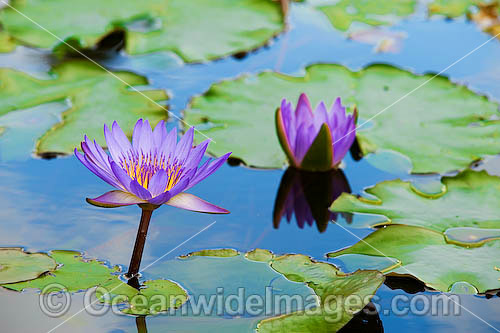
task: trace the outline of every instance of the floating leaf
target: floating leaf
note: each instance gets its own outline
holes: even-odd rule
[[[428,4],[429,15],[442,15],[451,18],[458,17],[467,14],[470,8],[484,1],[482,0],[435,0]]]
[[[72,251],[55,250],[50,253],[51,257],[62,266],[50,274],[37,279],[25,282],[4,285],[6,288],[18,291],[28,288],[34,288],[42,290],[46,287],[52,284],[59,284],[65,287],[65,290],[69,292],[75,292],[88,289],[97,286],[102,285],[112,280],[118,280],[115,274],[120,271],[118,267],[111,268],[99,261],[94,259],[87,260],[82,257],[81,253]]]
[[[82,61],[70,61],[55,68],[52,74],[54,78],[49,80],[39,80],[20,72],[10,69],[0,69],[0,116],[13,111],[24,109],[47,103],[67,100],[72,107],[63,113],[62,122],[55,125],[39,139],[36,151],[39,154],[55,153],[59,154],[72,152],[74,148],[79,146],[81,138],[85,133],[90,137],[98,138],[97,143],[104,144],[102,128],[103,123],[111,124],[114,120],[118,121],[127,134],[131,135],[133,127],[138,118],[147,118],[154,124],[167,117],[164,109],[138,93],[130,90],[124,82],[130,85],[147,85],[146,79],[135,74],[124,72],[115,73],[115,77],[90,62]],[[141,92],[156,102],[167,98],[164,91],[156,90],[145,90]]]
[[[302,255],[286,255],[274,259],[271,263],[271,267],[284,275],[289,279],[296,282],[304,282],[313,289],[320,299],[320,305],[313,312],[311,309],[263,320],[258,324],[257,332],[336,332],[351,320],[353,316],[369,303],[371,297],[383,282],[384,278],[382,274],[376,271],[358,271],[349,275],[341,273],[331,264],[312,261],[309,257]]]
[[[386,216],[388,220],[377,225],[392,223],[419,226],[443,232],[450,228],[463,227],[490,228],[500,228],[500,178],[488,174],[484,171],[478,172],[467,170],[453,177],[443,177],[442,182],[446,189],[442,193],[429,195],[416,190],[410,182],[398,180],[386,181],[364,190],[369,194],[379,199],[369,199],[344,193],[332,204],[331,209],[336,212],[365,213],[382,215]]]
[[[145,282],[139,292],[128,300],[128,307],[121,311],[127,314],[140,315],[155,315],[168,310],[172,307],[175,308],[179,307],[187,301],[188,297],[184,289],[183,289],[175,282],[167,280],[150,280]]]
[[[96,296],[100,301],[109,305],[118,301],[114,297],[120,296],[120,303],[126,307],[121,311],[128,314],[139,315],[149,315],[167,311],[171,306],[176,308],[181,306],[187,299],[187,294],[179,285],[172,281],[166,280],[151,280],[144,283],[139,291],[120,280],[117,274],[120,270],[118,266],[111,268],[96,259],[84,259],[80,252],[55,250],[51,252],[51,257],[40,254],[27,254],[18,249],[5,249],[8,250],[15,250],[20,253],[15,254],[18,262],[10,265],[18,271],[14,272],[19,276],[27,277],[38,269],[44,272],[51,269],[51,273],[34,280],[16,283],[4,282],[1,267],[0,270],[0,281],[5,288],[18,291],[28,288],[35,288],[46,294],[63,290],[70,292],[76,292],[86,290],[95,287],[101,287],[96,290]],[[6,259],[13,256],[0,250],[0,264],[4,267],[10,268],[8,260],[5,267],[1,256],[5,255]],[[165,303],[158,302],[154,295],[164,296]],[[55,270],[56,262],[63,265]],[[41,273],[36,273],[32,279],[36,278]],[[52,264],[47,269],[44,265]],[[28,278],[21,279],[28,280]]]
[[[52,48],[58,45],[60,41],[40,27],[42,26],[58,37],[77,47],[84,48],[93,47],[103,36],[117,30],[124,30],[126,50],[131,54],[137,54],[161,51],[171,51],[176,53],[188,62],[209,60],[240,52],[251,50],[261,46],[285,28],[280,3],[269,0],[148,0],[139,2],[114,0],[103,1],[95,0],[74,3],[63,0],[46,1],[42,0],[13,1],[13,7],[28,17],[35,17],[39,27],[9,7],[0,12],[0,20],[11,35],[27,44],[43,48]]]
[[[3,133],[0,128],[0,161],[25,160],[30,158],[35,149],[38,138],[60,121],[62,113],[71,107],[65,102],[54,102],[39,105],[34,107],[14,112],[10,112],[0,117],[0,126],[4,128]]]
[[[233,249],[207,249],[205,250],[195,251],[183,256],[181,256],[181,258],[185,258],[193,256],[199,256],[220,257],[231,257],[239,255],[239,252]]]
[[[425,84],[433,76],[429,75],[420,76],[388,65],[372,65],[358,72],[352,72],[340,65],[323,64],[307,67],[304,77],[295,77],[269,72],[244,77],[215,84],[204,95],[194,98],[189,109],[185,110],[185,121],[200,128],[205,127],[204,133],[218,143],[209,148],[216,156],[232,150],[232,156],[240,159],[250,166],[270,168],[280,168],[287,162],[276,137],[274,122],[274,111],[284,97],[294,102],[302,92],[306,92],[314,104],[322,100],[329,104],[339,95],[344,102],[358,105],[360,119],[357,123],[362,124],[364,119],[371,119],[372,126],[360,129],[357,134],[362,152],[366,154],[380,149],[398,152],[410,158],[413,165],[412,172],[419,173],[444,172],[466,168],[474,161],[484,156],[499,153],[500,122],[491,118],[498,114],[498,105],[443,77],[437,77]],[[397,100],[421,85],[421,87],[383,112]],[[205,139],[200,136],[197,140]]]
[[[46,272],[54,270],[56,267],[56,262],[46,254],[40,253],[30,253],[24,252],[22,248],[0,248],[0,284],[15,283],[15,282],[31,280],[36,278]]]
[[[201,321],[207,325],[216,325],[225,331],[245,331],[254,329],[256,321],[268,317],[258,325],[259,332],[268,332],[277,326],[288,325],[289,320],[282,324],[281,313],[285,317],[298,318],[301,329],[292,329],[287,326],[289,332],[309,332],[319,326],[321,332],[326,331],[326,327],[339,329],[352,318],[354,313],[362,309],[384,280],[383,274],[375,271],[364,271],[346,275],[330,264],[316,262],[303,255],[292,255],[274,256],[269,250],[256,249],[243,255],[227,257],[191,256],[184,260],[171,260],[152,268],[149,274],[161,274],[166,270],[175,280],[182,281],[192,297],[190,306],[183,310],[197,312],[201,295],[206,299],[206,304],[210,304],[210,299],[220,295],[236,297],[243,287],[245,295],[260,296],[263,301],[260,308],[247,306],[239,312],[229,314],[211,306],[210,311],[202,311],[203,316],[184,311],[182,316],[169,316],[169,329],[181,331]],[[325,300],[328,295],[344,298],[354,293],[360,300],[359,304],[345,312],[335,310],[335,314],[330,313],[328,318],[322,320],[319,314],[324,310],[318,304],[318,299]],[[228,326],[209,320],[215,316],[224,315],[234,317]],[[306,310],[300,304],[319,309],[314,313],[299,318],[298,311]],[[305,303],[282,301],[288,296],[295,298],[300,297]],[[335,323],[327,325],[326,321],[338,314],[342,315]],[[191,318],[188,325],[183,319]],[[205,331],[211,331],[210,328],[205,327]]]
[[[484,31],[500,39],[498,35],[500,32],[500,5],[498,1],[492,0],[435,0],[428,5],[430,15],[443,15],[450,18],[455,18],[465,15],[474,22]]]
[[[344,257],[344,255],[351,254],[397,258],[400,262],[399,266],[390,270],[390,274],[412,275],[423,282],[429,287],[445,292],[450,291],[455,283],[464,282],[473,286],[481,293],[494,289],[500,288],[500,272],[494,268],[500,266],[500,240],[490,240],[480,247],[468,248],[447,243],[442,233],[420,227],[401,225],[392,225],[379,229],[351,247],[327,255],[335,258],[348,261],[352,257]],[[455,291],[461,289],[456,287]],[[388,268],[392,265],[388,263]]]
[[[408,16],[413,13],[416,4],[416,0],[388,0],[383,2],[375,0],[341,0],[331,5],[319,5],[317,8],[325,13],[333,26],[337,29],[343,31],[347,31],[355,21],[357,22],[372,26],[388,25],[393,23],[402,17]]]
[[[271,251],[257,248],[253,250],[246,253],[245,255],[247,259],[254,261],[264,262],[268,262],[272,260],[275,256]]]
[[[16,45],[14,41],[9,34],[2,30],[1,25],[0,27],[0,53],[5,52],[10,52],[14,50]]]

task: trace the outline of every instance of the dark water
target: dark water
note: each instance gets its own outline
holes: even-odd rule
[[[300,9],[300,5],[293,5],[289,30],[268,46],[241,59],[229,58],[205,64],[183,65],[177,58],[167,54],[156,54],[132,58],[118,57],[104,62],[111,68],[131,70],[147,76],[155,87],[167,89],[171,96],[171,110],[178,116],[192,96],[203,93],[212,83],[247,73],[254,73],[264,70],[275,70],[290,74],[300,74],[305,65],[321,62],[339,63],[357,70],[370,63],[385,62],[419,73],[439,72],[490,38],[475,26],[464,21],[427,20],[421,11],[390,29],[408,33],[400,54],[377,54],[372,51],[373,46],[346,40],[322,15]],[[73,157],[44,160],[30,158],[21,154],[11,154],[0,165],[0,246],[22,246],[31,251],[47,251],[53,249],[67,249],[83,251],[89,256],[106,260],[114,264],[128,265],[140,211],[135,207],[110,210],[96,208],[86,204],[83,198],[96,196],[108,190],[109,186],[96,178]],[[214,225],[167,255],[163,260],[171,260],[179,255],[200,249],[230,247],[245,251],[258,247],[271,250],[276,253],[303,253],[323,260],[325,253],[351,245],[372,231],[363,227],[363,222],[371,217],[354,216],[354,222],[339,221],[343,227],[330,223],[322,234],[315,225],[299,228],[295,222],[282,220],[278,229],[273,227],[272,213],[283,170],[252,170],[244,167],[225,165],[215,174],[194,188],[192,193],[230,210],[232,214],[225,216],[202,215],[166,207],[155,211],[142,266],[147,265],[171,250],[180,243],[215,221]],[[413,296],[397,288],[399,282],[391,289],[385,285],[377,291],[380,321],[372,319],[362,329],[352,324],[351,331],[380,332],[382,325],[385,332],[493,332],[500,329],[500,299],[467,295],[461,296],[461,315],[426,314],[421,316],[414,314],[400,316],[388,311],[395,295]],[[445,72],[451,79],[495,100],[500,100],[500,43],[495,40],[487,44]],[[2,332],[47,332],[83,307],[81,294],[75,295],[70,313],[63,318],[53,319],[43,316],[38,309],[36,292],[27,292],[20,295],[0,290],[2,309],[0,316]],[[363,189],[380,181],[394,178],[415,179],[406,173],[403,161],[397,157],[380,155],[355,161],[348,155],[345,160],[344,172],[353,193],[361,193]],[[255,319],[220,319],[216,324],[196,323],[187,319],[161,317],[147,318],[149,332],[164,332],[243,331],[254,324]],[[134,317],[107,315],[96,318],[81,312],[54,332],[132,332],[137,329]],[[0,55],[0,66],[16,67],[42,77],[47,67],[47,59],[38,52],[19,51],[13,55]],[[406,289],[416,288],[416,295],[433,295],[412,282]],[[4,154],[15,152],[14,143],[3,143]],[[144,272],[145,278],[156,277],[160,269]],[[42,127],[57,122],[58,110]],[[39,134],[31,133],[31,137],[23,138],[28,146]],[[390,172],[383,166],[388,164],[394,166]],[[169,126],[177,125],[172,117]]]

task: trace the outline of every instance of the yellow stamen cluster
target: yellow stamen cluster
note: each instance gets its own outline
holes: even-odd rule
[[[151,179],[156,172],[163,169],[167,174],[168,180],[167,185],[164,191],[170,190],[180,179],[182,169],[182,165],[176,162],[172,163],[169,157],[167,160],[164,156],[159,156],[156,154],[146,154],[142,153],[135,156],[129,156],[121,161],[121,166],[131,178],[136,180],[143,187],[147,189]]]

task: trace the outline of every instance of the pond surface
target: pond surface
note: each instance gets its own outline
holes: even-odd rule
[[[395,31],[405,31],[407,36],[399,53],[373,53],[373,46],[350,41],[332,27],[324,17],[315,12],[300,9],[301,4],[294,4],[290,14],[290,29],[278,37],[268,46],[249,54],[242,59],[228,58],[209,63],[185,65],[176,57],[165,53],[131,57],[121,55],[103,61],[109,68],[133,71],[146,76],[154,87],[167,89],[171,97],[170,110],[179,117],[191,98],[202,93],[213,83],[247,73],[274,70],[293,75],[300,75],[306,65],[317,63],[338,63],[355,70],[372,63],[388,63],[416,73],[439,72],[491,38],[474,25],[462,20],[427,19],[420,11],[390,28]],[[131,254],[131,245],[135,237],[139,212],[135,206],[108,211],[85,204],[84,198],[96,196],[108,190],[110,186],[99,181],[72,156],[46,160],[33,158],[17,151],[17,143],[21,138],[24,145],[33,145],[40,132],[7,133],[0,140],[0,188],[0,246],[21,246],[32,252],[62,249],[82,251],[87,255],[126,267]],[[284,170],[259,170],[225,164],[220,170],[193,189],[192,193],[230,210],[231,214],[223,216],[197,214],[167,207],[155,211],[143,260],[143,268],[168,253],[161,261],[176,261],[177,256],[198,250],[210,248],[234,248],[243,252],[258,248],[268,249],[276,253],[302,253],[326,261],[325,254],[351,245],[372,232],[366,222],[381,217],[353,215],[351,222],[340,217],[338,224],[330,223],[322,233],[315,224],[300,227],[293,218],[289,223],[283,217],[277,229],[273,224],[273,209]],[[402,291],[403,281],[389,281],[377,291],[380,321],[371,320],[364,328],[364,332],[489,332],[500,330],[500,298],[469,295],[460,295],[461,315],[421,314],[398,315],[391,312],[391,301],[395,295],[431,296],[437,293],[419,290],[419,285],[410,280]],[[74,295],[70,312],[61,318],[48,318],[39,312],[37,292],[29,291],[20,294],[0,289],[2,332],[47,332],[75,313],[74,318],[58,327],[54,332],[135,332],[137,328],[135,317],[108,314],[95,317],[84,312],[76,314],[83,306],[83,295]],[[496,101],[500,101],[500,42],[491,41],[447,70],[445,75]],[[349,155],[344,160],[343,169],[352,193],[361,194],[365,188],[381,181],[399,178],[431,183],[439,180],[434,176],[410,176],[404,158],[389,154],[378,154],[356,161]],[[146,318],[148,332],[236,332],[250,331],[258,320],[251,317],[235,318],[215,317],[198,321],[180,317],[160,316]],[[43,78],[48,68],[47,58],[43,52],[20,48],[13,54],[0,54],[0,66],[16,68]],[[154,278],[161,275],[180,281],[184,273],[181,269],[169,273],[161,263],[144,272],[144,278]],[[52,118],[40,120],[41,133],[58,120],[65,105],[57,105],[47,109]],[[177,246],[210,224],[211,226],[181,246]],[[0,124],[18,121],[2,117]],[[169,127],[179,125],[174,118],[170,118]],[[33,117],[39,113],[26,111]],[[406,293],[414,288],[416,294]]]

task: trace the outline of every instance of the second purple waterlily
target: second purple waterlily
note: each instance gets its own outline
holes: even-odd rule
[[[355,107],[353,114],[346,115],[346,109],[338,97],[329,111],[324,102],[320,102],[313,112],[310,102],[306,94],[301,94],[294,111],[292,104],[285,99],[282,100],[281,106],[276,113],[276,125],[279,141],[292,167],[309,171],[327,171],[337,167],[351,146],[356,136],[356,125],[357,111]]]
[[[148,205],[151,210],[164,204],[188,210],[206,213],[224,214],[228,211],[205,201],[193,195],[184,192],[192,187],[216,171],[230,156],[230,152],[214,160],[209,159],[200,166],[201,161],[209,143],[209,139],[192,148],[194,128],[190,128],[177,143],[177,129],[167,132],[164,121],[160,121],[153,131],[148,121],[140,119],[135,126],[131,143],[118,124],[114,122],[110,130],[106,124],[104,130],[105,137],[110,156],[94,141],[90,141],[86,136],[81,144],[83,155],[75,149],[75,155],[87,168],[103,180],[118,189],[106,193],[96,198],[86,200],[91,204],[102,207],[109,208],[131,205]]]

